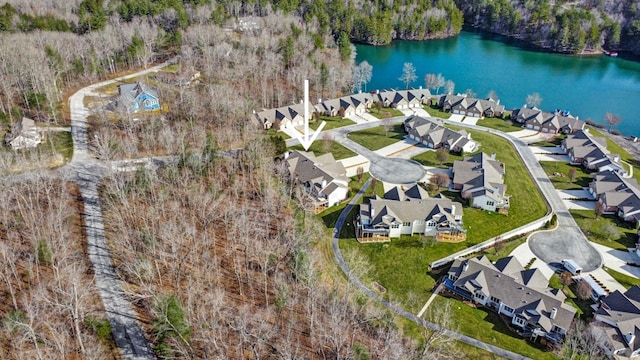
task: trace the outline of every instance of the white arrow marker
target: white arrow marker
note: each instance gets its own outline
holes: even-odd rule
[[[322,121],[318,128],[311,134],[309,134],[309,93],[309,82],[305,78],[304,83],[304,135],[296,137],[305,150],[308,150],[312,144],[317,138],[320,133],[326,124],[326,122]]]

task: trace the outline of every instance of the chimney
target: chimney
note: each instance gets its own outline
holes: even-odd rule
[[[468,268],[468,261],[465,261],[462,268],[462,272],[465,272]]]
[[[626,334],[625,339],[626,341],[629,346],[633,348],[633,343],[635,339],[635,334],[634,336],[633,332],[630,331]]]
[[[552,308],[550,315],[550,319],[555,319],[557,314],[557,308],[553,307],[555,308]]]
[[[491,159],[495,160],[496,156],[496,153],[492,153],[491,155]]]
[[[289,151],[285,151],[284,156],[285,161],[287,158],[288,160],[289,155],[290,157],[291,152]]]
[[[451,205],[451,212],[454,216],[456,212],[456,207],[455,205]]]

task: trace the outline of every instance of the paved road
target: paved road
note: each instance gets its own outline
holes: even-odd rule
[[[483,127],[461,123],[450,123],[454,125],[461,126],[498,135],[508,140],[513,144],[521,159],[532,175],[552,211],[557,216],[558,226],[556,230],[535,233],[530,236],[529,241],[531,249],[536,256],[547,263],[559,261],[557,257],[574,259],[586,272],[595,270],[601,266],[603,262],[602,256],[590,243],[572,216],[563,200],[551,182],[531,149],[525,142],[508,133],[504,133]]]
[[[501,348],[488,344],[464,335],[446,329],[436,324],[427,321],[399,307],[384,299],[365,286],[356,275],[351,272],[342,255],[339,246],[339,234],[346,218],[353,207],[359,200],[371,184],[370,178],[362,187],[345,208],[340,215],[336,223],[332,240],[332,247],[335,259],[340,268],[348,277],[349,281],[370,298],[380,303],[385,307],[396,314],[425,327],[441,333],[457,340],[509,359],[520,360],[527,360],[528,358]]]
[[[80,90],[69,98],[71,118],[71,130],[74,149],[72,161],[60,170],[63,174],[69,174],[78,184],[84,205],[83,219],[86,230],[89,256],[94,272],[94,278],[106,311],[112,330],[112,334],[120,353],[121,358],[139,360],[154,359],[155,356],[137,320],[138,316],[126,298],[114,269],[110,252],[105,240],[101,204],[97,188],[101,179],[111,168],[118,169],[123,164],[115,163],[109,166],[96,160],[89,152],[87,134],[87,116],[91,113],[83,104],[84,97],[92,93],[96,89],[120,81],[136,77],[159,69],[174,61],[170,60],[164,63],[136,73],[91,85]]]

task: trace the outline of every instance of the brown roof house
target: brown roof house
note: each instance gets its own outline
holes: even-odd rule
[[[594,314],[595,325],[603,329],[606,336],[604,341],[601,346],[609,356],[614,356],[617,358],[636,358],[640,356],[640,287],[636,285],[623,293],[617,290],[601,300],[600,305]]]
[[[315,156],[313,152],[295,151],[285,153],[284,162],[289,171],[291,180],[302,188],[310,201],[314,211],[319,212],[327,208],[339,204],[342,200],[347,199],[349,178],[346,175],[346,170],[341,162],[336,161],[331,153],[329,153],[319,156]]]
[[[511,319],[511,324],[517,328],[520,335],[533,339],[543,337],[556,343],[561,343],[573,320],[577,310],[564,302],[566,297],[562,291],[548,287],[548,279],[537,269],[525,269],[521,263],[514,257],[502,258],[493,263],[485,256],[475,258],[467,259],[456,259],[452,265],[443,283],[448,290],[466,299],[487,307]]]
[[[5,139],[6,144],[10,146],[14,150],[30,148],[35,148],[42,141],[42,137],[38,129],[35,124],[34,120],[24,117],[10,130]]]
[[[444,127],[441,121],[417,116],[411,116],[404,121],[404,127],[410,138],[423,144],[430,148],[437,149],[443,147],[451,151],[468,153],[478,150],[479,144],[471,139],[471,135],[464,130],[456,131]]]
[[[453,165],[453,189],[461,192],[463,197],[468,197],[472,202],[472,206],[478,208],[491,211],[498,211],[504,213],[508,212],[510,201],[510,196],[506,194],[506,186],[504,183],[505,165],[495,159],[495,153],[490,156],[482,152],[464,158],[464,160],[456,160]]]
[[[463,212],[462,205],[444,197],[430,198],[427,192],[418,185],[407,188],[397,187],[390,190],[381,198],[376,196],[367,203],[361,203],[357,227],[357,238],[359,242],[388,241],[392,238],[397,238],[403,235],[423,234],[429,236],[434,236],[437,240],[462,241],[466,239],[466,232],[462,227],[462,218]]]
[[[277,129],[288,128],[298,126],[304,123],[304,103],[299,103],[272,109],[266,109],[256,113],[255,115],[258,120],[263,126],[264,129],[268,129],[273,128]],[[308,114],[310,119],[312,114]]]

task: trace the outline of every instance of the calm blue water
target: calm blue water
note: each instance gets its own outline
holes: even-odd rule
[[[441,73],[456,83],[455,92],[464,92],[469,88],[479,97],[485,97],[493,89],[508,109],[523,106],[527,95],[538,92],[544,100],[539,107],[550,112],[557,108],[566,109],[583,120],[590,119],[600,122],[607,111],[621,116],[623,122],[616,128],[626,135],[640,135],[640,63],[623,59],[603,56],[587,57],[562,55],[535,51],[505,38],[488,34],[464,31],[457,37],[448,39],[416,42],[406,41],[395,41],[392,45],[381,47],[357,45],[357,63],[366,60],[373,66],[373,78],[367,86],[368,91],[387,88],[403,89],[405,84],[399,80],[404,62],[412,62],[417,70],[418,79],[411,86],[416,87],[425,85],[424,78],[427,73]]]

